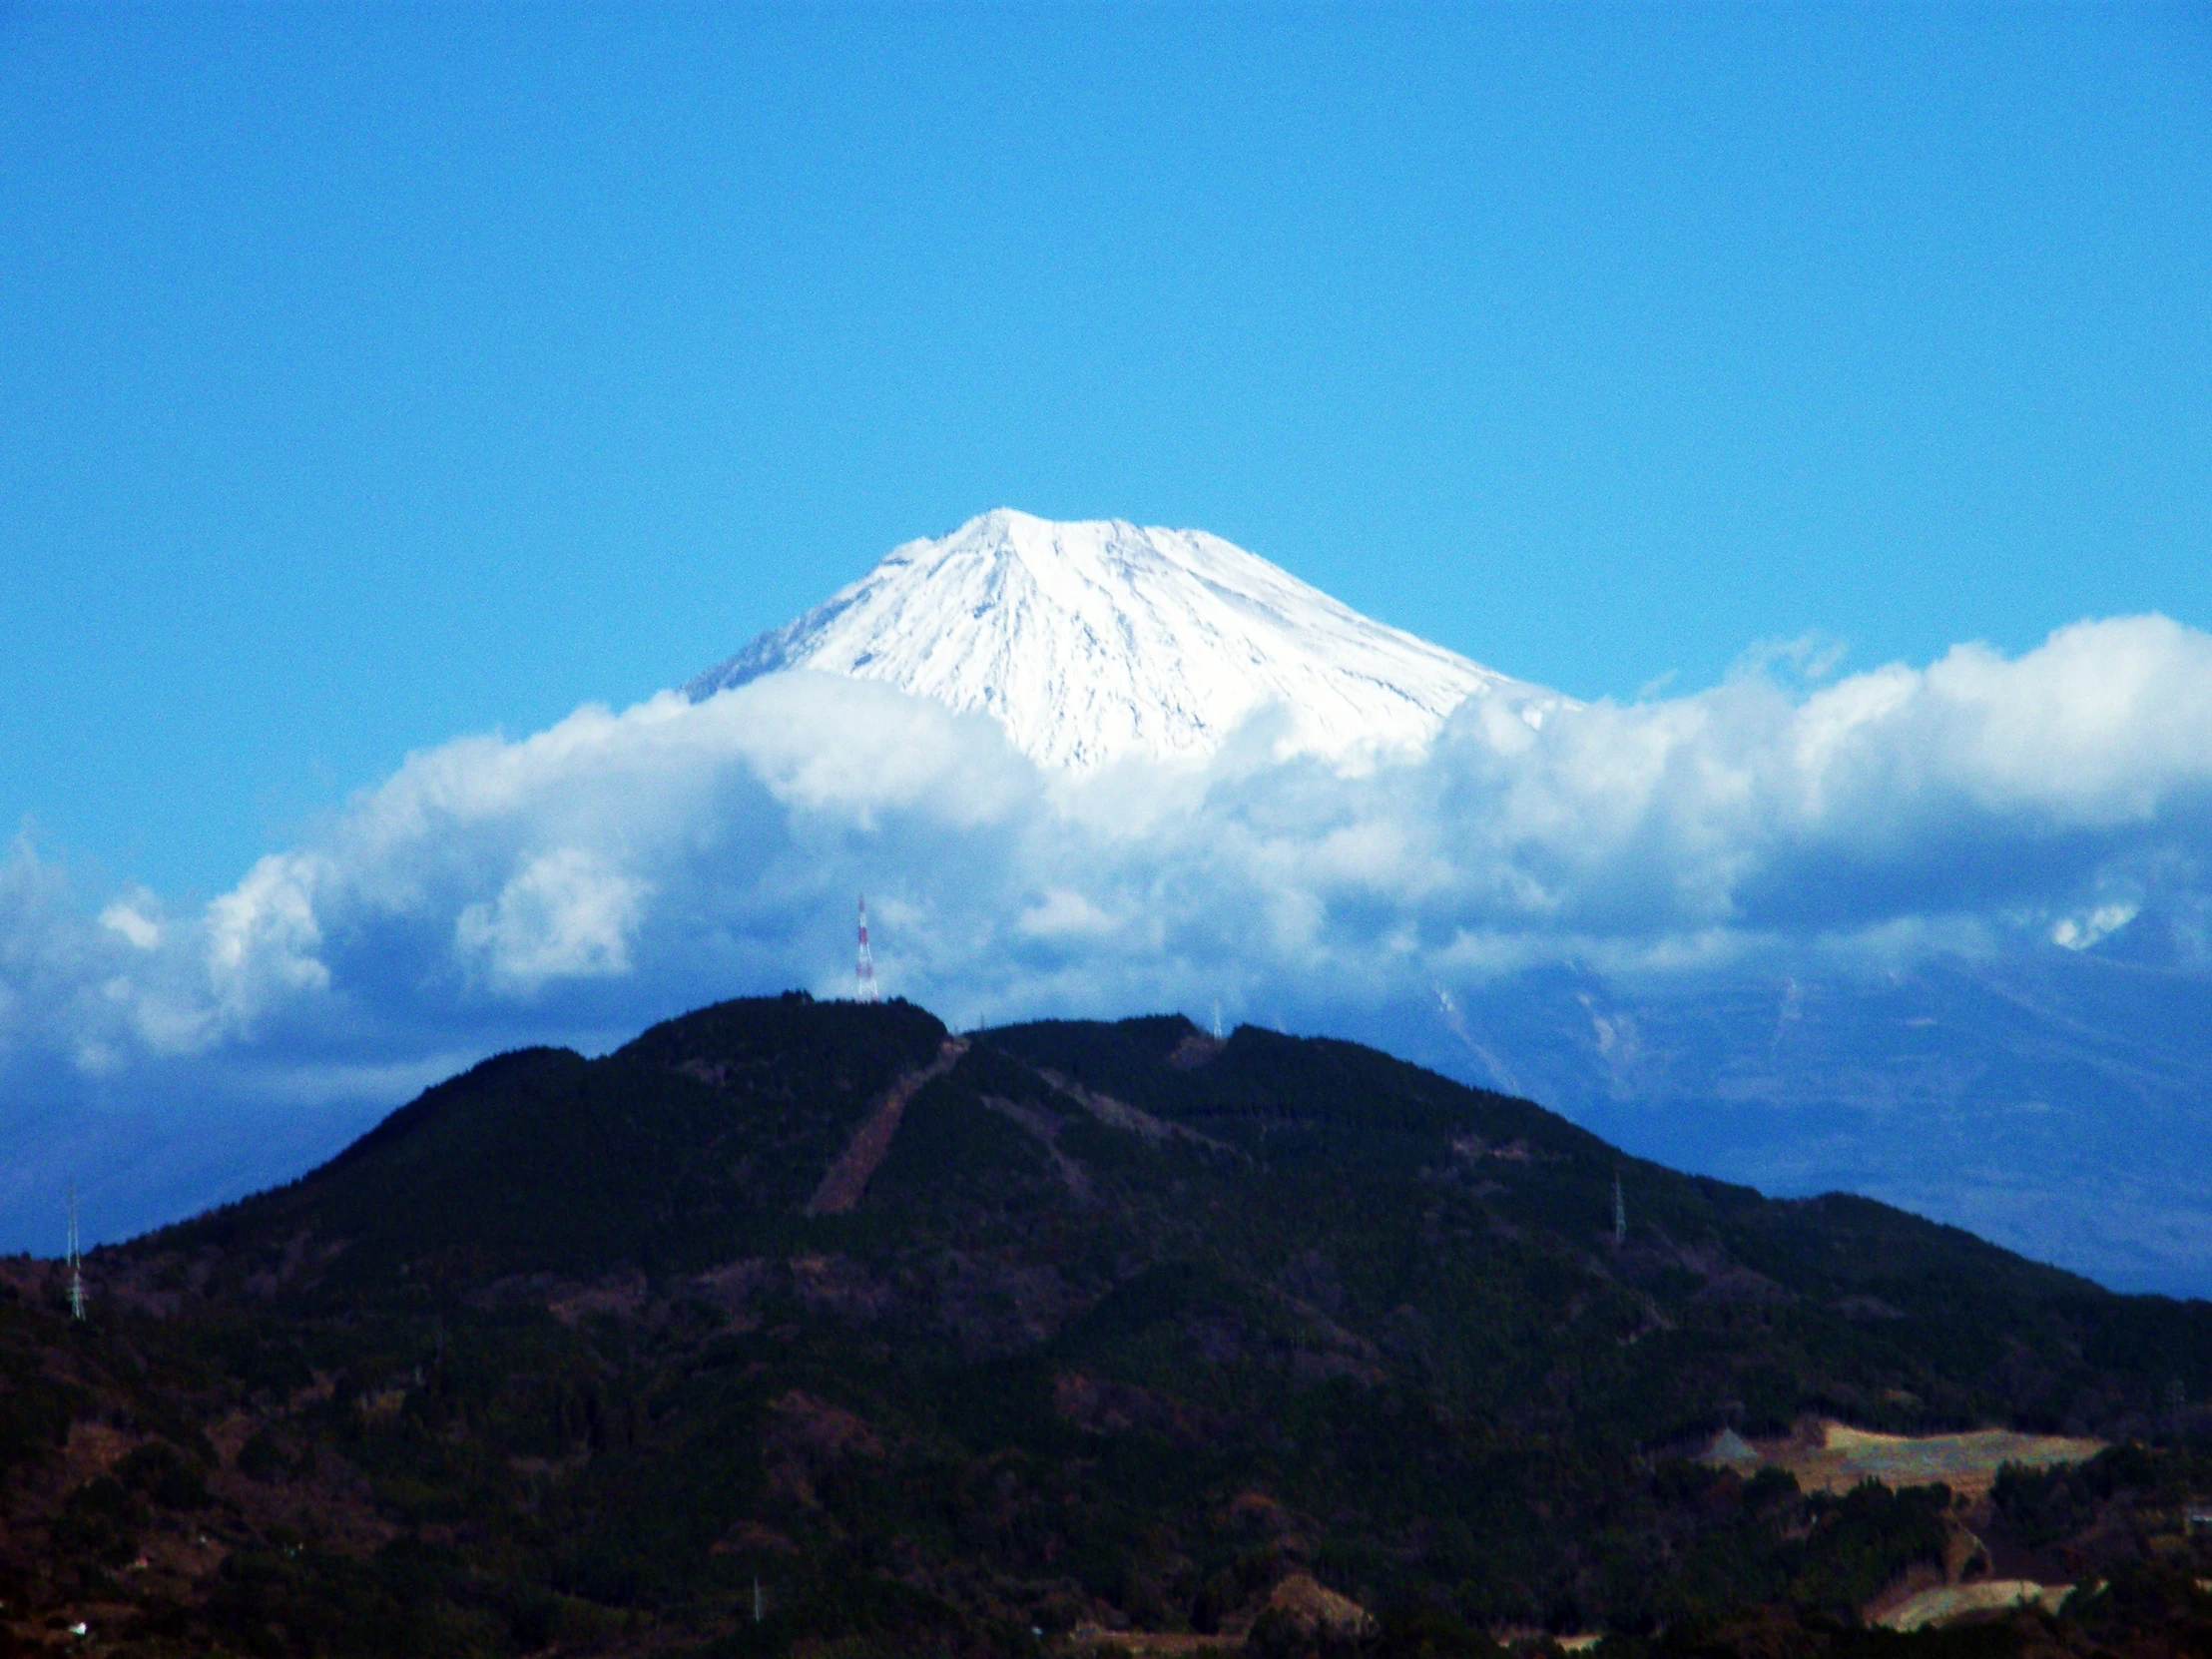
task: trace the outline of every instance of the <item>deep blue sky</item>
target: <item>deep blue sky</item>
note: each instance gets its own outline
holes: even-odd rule
[[[1372,613],[1513,673],[1587,696],[1710,685],[1755,642],[1818,630],[1861,667],[1978,637],[2016,651],[2076,617],[2151,610],[2212,627],[2212,25],[2204,8],[1398,10],[1032,6],[792,9],[0,8],[0,812],[95,890],[140,879],[178,898],[213,891],[406,753],[473,729],[533,730],[591,698],[623,703],[685,678],[856,575],[885,548],[994,506],[1212,528]]]

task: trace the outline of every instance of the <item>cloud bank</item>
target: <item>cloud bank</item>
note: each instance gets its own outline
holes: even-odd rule
[[[180,914],[143,889],[113,895],[96,912],[26,843],[0,864],[0,1074],[19,1103],[141,1098],[157,1079],[257,1101],[396,1098],[442,1065],[528,1039],[613,1042],[648,1021],[715,998],[800,984],[832,996],[849,992],[853,894],[867,892],[881,982],[958,1023],[1173,1007],[1269,1020],[1285,1009],[1453,1008],[1449,993],[1566,960],[1626,976],[1694,975],[1763,951],[1842,953],[1872,960],[2097,945],[2152,908],[2185,969],[2205,967],[2212,822],[2212,637],[2156,616],[2079,623],[2017,658],[1963,645],[1924,670],[1894,665],[1795,692],[1758,672],[1681,699],[1560,710],[1538,731],[1476,699],[1458,710],[1425,755],[1347,774],[1315,760],[1279,762],[1266,713],[1202,768],[1126,764],[1079,778],[1038,769],[990,724],[869,682],[806,673],[776,675],[694,705],[673,692],[620,712],[589,706],[534,737],[468,737],[419,755],[201,910]]]
[[[1784,938],[1953,948],[2018,936],[2080,947],[2114,932],[2154,899],[2190,926],[2202,915],[2212,829],[2212,636],[2145,616],[2073,625],[2017,659],[1965,645],[1923,671],[1894,665],[1798,695],[1757,674],[1679,700],[1565,710],[1537,731],[1477,700],[1461,707],[1425,756],[1346,776],[1317,761],[1274,762],[1266,715],[1202,769],[1131,764],[1079,779],[1037,769],[990,724],[870,683],[804,673],[775,676],[695,705],[669,693],[619,713],[592,706],[521,742],[474,736],[413,757],[292,850],[271,855],[198,914],[175,915],[147,891],[121,893],[89,920],[57,870],[20,842],[0,873],[0,1043],[14,1063],[41,1057],[93,1078],[151,1059],[224,1053],[348,1060],[532,1024],[614,1024],[714,995],[798,983],[834,995],[848,985],[851,895],[865,889],[876,912],[879,971],[892,989],[970,1019],[1268,996],[1318,984],[1353,1002],[1565,957],[1658,971]]]

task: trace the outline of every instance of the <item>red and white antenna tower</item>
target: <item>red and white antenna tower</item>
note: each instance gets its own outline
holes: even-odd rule
[[[863,1003],[874,1003],[879,1000],[868,936],[864,894],[858,898],[858,936],[856,966],[856,1000]]]

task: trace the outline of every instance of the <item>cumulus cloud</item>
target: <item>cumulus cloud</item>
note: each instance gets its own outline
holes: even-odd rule
[[[612,866],[604,856],[588,848],[570,846],[534,855],[502,888],[496,901],[472,903],[461,910],[455,926],[456,949],[465,957],[481,960],[494,982],[526,993],[552,979],[618,976],[631,971],[629,943],[649,890],[646,884]]]
[[[1080,778],[1038,770],[994,726],[873,683],[807,673],[776,675],[695,705],[670,693],[619,713],[592,706],[525,740],[470,737],[414,757],[299,847],[269,857],[196,915],[171,914],[153,893],[121,893],[88,920],[60,874],[20,843],[0,871],[0,1043],[94,1076],[156,1056],[227,1056],[288,1076],[319,1061],[368,1076],[534,1030],[615,1031],[710,998],[798,983],[834,994],[849,986],[851,895],[868,892],[884,983],[959,1020],[1169,1006],[1437,1000],[1437,988],[1571,957],[1663,973],[1780,940],[1859,940],[1879,950],[2021,939],[2081,948],[2126,927],[2147,904],[2201,915],[2212,815],[2212,638],[2155,616],[2080,623],[2017,658],[1963,645],[1924,670],[1895,665],[1808,688],[1749,671],[1694,697],[1558,710],[1538,731],[1477,698],[1450,719],[1427,754],[1345,775],[1316,760],[1276,761],[1266,713],[1204,768],[1123,764]]]

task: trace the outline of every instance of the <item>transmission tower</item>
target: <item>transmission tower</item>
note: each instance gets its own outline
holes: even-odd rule
[[[69,1303],[72,1319],[78,1321],[85,1319],[85,1295],[82,1278],[76,1189],[73,1181],[69,1187],[67,1255],[69,1274]]]
[[[869,942],[864,893],[858,901],[858,935],[856,965],[856,1000],[863,1003],[876,1003],[879,999]]]
[[[1627,1235],[1627,1224],[1623,1191],[1619,1174],[1616,1170],[1613,1195],[1613,1235],[1616,1245],[1624,1243]]]

